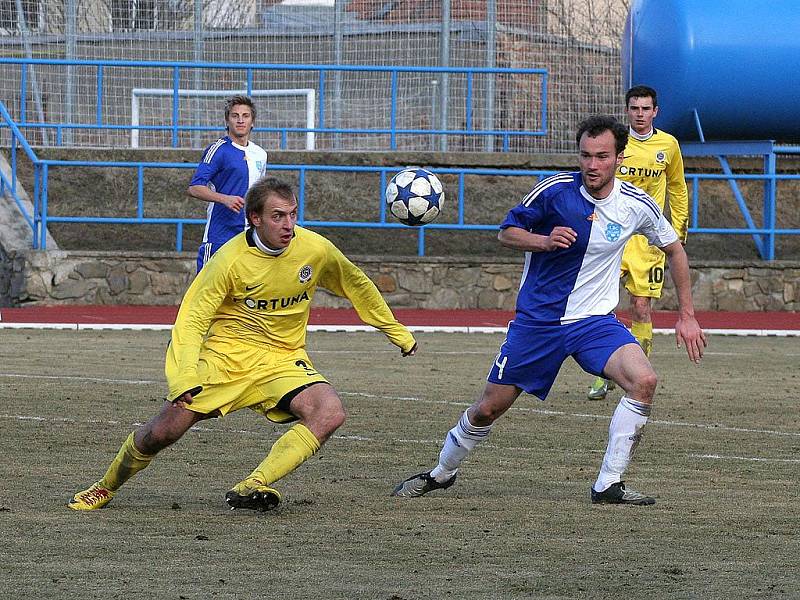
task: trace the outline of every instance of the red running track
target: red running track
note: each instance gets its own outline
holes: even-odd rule
[[[59,305],[0,309],[0,322],[13,323],[123,324],[173,324],[177,311],[177,306],[107,305]],[[452,310],[396,309],[394,313],[403,324],[413,326],[505,327],[514,314],[508,311],[467,309]],[[800,330],[800,312],[707,312],[696,313],[702,328],[709,329]],[[353,309],[312,308],[310,323],[316,325],[357,325],[361,323]],[[653,315],[654,327],[658,329],[669,329],[673,327],[677,316],[673,311],[655,311]],[[619,312],[620,319],[628,325],[629,319],[625,312]]]

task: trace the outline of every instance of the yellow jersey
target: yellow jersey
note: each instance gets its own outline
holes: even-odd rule
[[[678,142],[672,135],[654,128],[651,136],[644,140],[639,139],[631,133],[624,151],[624,160],[617,170],[617,177],[640,188],[657,201],[660,207],[664,212],[667,198],[669,199],[669,211],[671,224],[677,233],[681,241],[685,242],[687,238],[688,220],[688,194],[684,174],[683,160]]]
[[[288,352],[304,347],[311,304],[317,285],[349,299],[362,321],[382,331],[391,342],[407,353],[416,342],[409,330],[398,322],[373,282],[326,238],[296,225],[294,238],[280,255],[269,255],[257,247],[252,229],[237,235],[225,244],[200,271],[184,295],[172,332],[165,368],[170,401],[202,385],[196,371],[201,349],[227,355],[244,346]]]

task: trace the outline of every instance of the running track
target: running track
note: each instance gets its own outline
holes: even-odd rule
[[[22,327],[95,329],[102,328],[160,329],[170,326],[174,321],[177,311],[177,306],[97,305],[59,305],[0,309],[0,328],[18,328]],[[401,322],[416,330],[484,332],[502,331],[513,317],[513,312],[494,310],[447,310],[395,309],[394,313]],[[709,332],[738,335],[783,335],[800,336],[800,312],[698,312],[697,317],[702,327]],[[361,330],[363,325],[353,309],[312,308],[310,322],[312,329]],[[676,320],[676,312],[658,311],[654,313],[654,329],[664,332],[672,329]],[[618,313],[621,320],[629,325],[628,316],[624,313]]]

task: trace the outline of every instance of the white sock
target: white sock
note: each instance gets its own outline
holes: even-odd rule
[[[651,410],[651,405],[636,401],[623,396],[613,414],[609,428],[608,444],[599,474],[593,489],[598,492],[602,492],[615,483],[620,482],[625,471],[642,437],[643,430]]]
[[[432,477],[441,483],[450,479],[457,471],[462,461],[475,446],[479,442],[486,438],[490,434],[491,425],[480,427],[471,424],[466,410],[454,428],[449,431],[439,456],[439,463],[431,472]]]

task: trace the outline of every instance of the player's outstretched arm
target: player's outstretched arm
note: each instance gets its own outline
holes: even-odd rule
[[[555,226],[549,235],[536,234],[521,228],[512,226],[501,229],[498,235],[498,239],[504,246],[520,250],[534,252],[547,252],[570,247],[577,238],[577,234],[572,228],[563,226]]]
[[[677,347],[685,346],[689,358],[692,362],[699,363],[707,343],[705,335],[695,317],[691,291],[691,282],[688,259],[680,241],[676,241],[661,249],[665,252],[669,261],[670,273],[676,287],[679,305],[679,315],[675,327]]]

